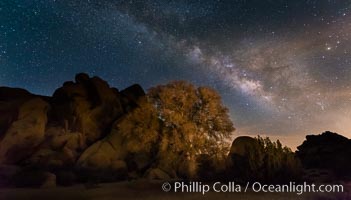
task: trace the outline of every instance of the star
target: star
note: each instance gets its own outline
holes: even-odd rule
[[[87,72],[91,76],[99,76],[105,80],[113,87],[122,89],[138,82],[145,89],[175,80],[185,80],[197,85],[211,87],[218,91],[229,110],[238,134],[246,134],[257,135],[257,130],[274,135],[283,135],[301,138],[306,134],[328,129],[346,135],[351,133],[351,126],[347,121],[351,118],[350,114],[343,114],[342,110],[351,110],[350,99],[351,72],[350,67],[351,34],[348,2],[342,0],[331,3],[311,3],[311,1],[272,1],[269,9],[257,1],[175,1],[171,3],[159,0],[137,1],[101,1],[100,2],[77,0],[68,2],[64,1],[36,1],[30,4],[23,1],[1,7],[1,12],[7,17],[0,26],[0,84],[12,87],[20,87],[40,95],[50,95],[66,81],[72,80],[76,73]],[[273,122],[279,126],[267,126]]]

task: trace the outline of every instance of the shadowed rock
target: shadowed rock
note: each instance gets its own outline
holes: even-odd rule
[[[141,86],[139,84],[135,84],[121,91],[121,94],[125,96],[130,100],[136,102],[140,99],[138,98],[145,96],[145,93]]]
[[[240,136],[235,139],[232,144],[229,155],[228,154],[228,159],[227,163],[229,171],[229,175],[235,178],[240,179],[249,180],[254,176],[252,172],[252,171],[257,170],[253,168],[255,168],[256,164],[250,162],[251,157],[256,157],[256,154],[260,152],[258,151],[259,147],[258,141],[254,138],[247,136]],[[260,158],[259,160],[257,156],[257,165],[260,164]]]
[[[121,102],[120,94],[114,89],[110,88],[107,82],[97,77],[89,78],[89,76],[85,74],[78,74],[76,77],[76,83],[70,82],[65,84],[60,88],[56,90],[51,101],[53,109],[51,113],[51,123],[56,123],[74,132],[81,132],[86,138],[88,143],[92,143],[103,136],[109,130],[109,126],[119,117],[123,115],[124,111]]]
[[[234,155],[245,156],[248,150],[253,149],[257,144],[257,140],[254,138],[247,136],[239,136],[241,137],[237,137],[233,142],[230,151],[230,155]]]
[[[327,131],[319,135],[308,135],[302,145],[296,148],[299,150],[296,153],[302,162],[303,166],[308,169],[317,169],[330,170],[335,174],[339,176],[350,176],[351,160],[349,159],[351,154],[351,140],[345,137],[332,132]]]
[[[35,96],[34,95],[30,93],[26,90],[18,88],[0,87],[0,101],[11,101],[21,99],[27,99],[33,96]]]

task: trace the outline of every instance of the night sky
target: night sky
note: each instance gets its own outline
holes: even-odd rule
[[[80,0],[69,1],[53,0],[32,1],[28,0],[0,1],[0,85],[24,88],[35,94],[50,95],[65,81],[74,79],[74,75],[79,72],[100,76],[113,86],[122,89],[134,83],[139,83],[146,89],[158,84],[164,84],[172,80],[187,80],[199,86],[209,86],[218,90],[230,112],[236,130],[235,135],[268,135],[274,139],[279,138],[282,142],[294,148],[303,141],[304,135],[313,133],[318,134],[327,129],[351,137],[351,1],[335,0],[264,0],[189,1],[177,0],[173,1],[155,0],[136,1]]]

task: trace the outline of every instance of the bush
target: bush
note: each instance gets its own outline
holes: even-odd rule
[[[243,150],[239,152],[235,146],[235,142],[234,140],[230,155],[229,173],[234,179],[241,181],[258,181],[270,183],[279,183],[299,180],[301,176],[302,168],[299,160],[291,150],[287,147],[283,147],[279,140],[273,142],[268,138],[263,138],[259,136],[250,140],[246,139],[246,143],[241,144]]]

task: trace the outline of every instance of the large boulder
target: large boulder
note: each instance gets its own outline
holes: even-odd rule
[[[37,97],[29,100],[22,104],[19,109],[18,114],[17,120],[13,122],[6,132],[0,144],[0,164],[14,164],[22,160],[27,157],[32,153],[40,143],[44,141],[45,135],[45,128],[47,121],[47,112],[49,108],[49,104],[45,101]]]
[[[109,169],[114,161],[118,160],[122,157],[123,157],[120,152],[121,152],[121,146],[116,145],[111,143],[108,141],[98,141],[92,145],[82,154],[77,162],[78,167],[81,168],[89,169],[94,170],[102,170]]]
[[[253,147],[257,146],[257,140],[254,138],[247,136],[239,136],[241,137],[237,137],[233,142],[231,146],[229,155],[234,155],[245,156],[249,150],[255,148]]]
[[[17,119],[18,115],[18,110],[21,105],[30,98],[34,96],[33,95],[27,91],[23,89],[13,88],[4,87],[0,87],[0,136],[0,140],[3,135],[13,122]]]
[[[109,132],[109,128],[115,120],[124,114],[124,110],[121,101],[120,95],[117,89],[111,87],[103,80],[97,77],[89,78],[89,76],[85,74],[78,74],[76,77],[76,82],[67,82],[60,88],[55,91],[51,102],[53,108],[51,114],[53,124],[58,124],[63,127],[74,132],[80,132],[86,137],[88,145],[99,139]]]
[[[34,166],[38,168],[46,169],[57,170],[65,169],[74,167],[77,160],[80,155],[82,150],[86,148],[85,140],[85,136],[81,133],[77,132],[73,132],[67,131],[62,128],[58,127],[50,127],[46,132],[46,136],[48,137],[45,142],[41,144],[37,151],[27,160],[27,164]]]
[[[351,168],[351,161],[350,157],[351,153],[351,140],[343,136],[328,131],[318,135],[308,135],[302,145],[297,147],[298,151],[296,153],[300,159],[304,167],[308,169],[314,169],[329,170],[338,176],[344,177],[346,176],[350,177],[351,173],[349,169]]]
[[[120,175],[125,178],[125,174],[119,172],[124,172],[124,167],[117,167],[116,163],[125,162],[127,170],[125,172],[129,172],[134,171],[142,175],[146,169],[151,165],[152,159],[150,156],[149,151],[135,152],[134,151],[129,139],[121,133],[117,126],[122,122],[117,120],[112,127],[111,133],[104,138],[98,141],[86,149],[79,158],[76,164],[77,168],[83,171],[90,171],[90,174],[96,171],[104,171],[108,172],[112,171]],[[126,118],[121,120],[127,120]]]
[[[18,165],[36,169],[41,172],[48,171],[57,174],[58,184],[68,185],[76,180],[76,168],[83,172],[96,172],[98,177],[107,176],[118,178],[125,178],[130,169],[136,170],[139,176],[150,165],[150,156],[148,152],[130,153],[130,143],[125,141],[117,126],[131,111],[140,106],[139,101],[145,98],[145,93],[140,85],[135,84],[121,91],[108,85],[108,83],[98,77],[90,77],[86,74],[76,74],[75,81],[66,82],[54,92],[52,97],[34,95],[23,89],[0,87],[0,165]],[[49,177],[46,185],[52,185],[54,178]]]
[[[133,131],[133,126],[136,126],[133,116],[139,115],[143,111],[145,100],[143,92],[139,85],[135,85],[126,89],[121,95],[123,101],[130,102],[128,105],[127,114],[115,121],[111,127],[110,133],[87,148],[79,158],[76,164],[77,168],[83,171],[91,171],[91,173],[98,170],[105,171],[115,171],[117,175],[119,171],[124,171],[115,167],[117,162],[124,161],[128,169],[128,173],[132,171],[136,172],[136,174],[142,175],[149,166],[152,159],[150,156],[151,147],[140,148],[138,147],[139,143],[137,138],[130,138],[130,132]],[[133,106],[136,109],[130,110]],[[128,104],[121,103],[125,106]],[[141,121],[145,120],[143,117]],[[144,134],[143,132],[139,134]]]
[[[122,98],[121,99],[122,104],[125,111],[126,112],[128,112],[137,106],[137,103],[140,99],[141,98],[145,96],[145,93],[141,86],[137,84],[135,84],[125,89],[120,92]]]
[[[258,178],[254,173],[259,170],[262,161],[262,157],[260,155],[259,144],[257,139],[247,136],[240,136],[235,139],[232,144],[229,155],[228,154],[227,167],[229,176],[230,176],[239,180],[245,181],[250,180],[253,178]],[[252,162],[253,159],[256,162]]]
[[[110,135],[103,139],[95,143],[85,150],[79,158],[76,164],[76,168],[81,172],[83,176],[90,176],[95,179],[108,181],[126,179],[128,172],[128,167],[124,160],[127,154],[126,150],[123,145],[123,139],[120,134],[111,133]]]
[[[19,88],[18,88],[0,87],[0,101],[11,101],[19,99],[27,99],[33,96],[34,95],[30,93],[26,90]]]

